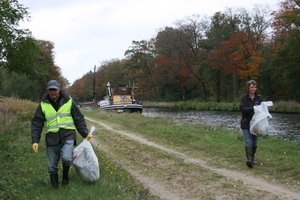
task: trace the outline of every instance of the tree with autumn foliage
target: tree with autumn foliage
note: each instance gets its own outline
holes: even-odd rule
[[[126,60],[112,59],[108,61],[104,61],[99,67],[96,67],[95,72],[87,72],[82,78],[78,79],[68,88],[67,92],[74,98],[76,102],[80,103],[85,102],[99,101],[103,99],[103,97],[107,95],[107,84],[109,81],[112,87],[126,87],[132,78],[128,70],[125,66]],[[94,82],[95,77],[95,99],[93,99],[94,91],[93,92]],[[136,97],[139,98],[139,95]]]
[[[198,15],[195,14],[190,17],[187,17],[183,20],[179,20],[175,23],[184,36],[180,38],[180,42],[184,44],[182,49],[178,49],[179,53],[182,57],[186,67],[190,72],[193,76],[188,85],[196,96],[192,95],[195,97],[199,96],[201,94],[203,102],[207,102],[206,92],[205,81],[204,77],[206,72],[207,66],[203,61],[203,48],[200,41],[205,38],[205,34],[208,28],[208,21],[206,18],[202,18]]]
[[[208,62],[210,67],[218,71],[220,74],[233,76],[233,99],[237,99],[237,79],[241,80],[256,79],[260,74],[259,66],[263,59],[263,55],[261,48],[266,36],[264,32],[268,27],[270,23],[266,20],[265,16],[267,12],[264,8],[256,7],[251,16],[245,9],[239,9],[236,13],[229,9],[224,13],[216,13],[212,20],[212,26],[208,33],[208,39],[211,43],[211,49],[207,56]],[[218,91],[217,96],[221,95],[221,89],[217,88],[216,91]],[[219,80],[216,83],[226,82]],[[217,86],[221,87],[221,83]],[[217,77],[222,78],[222,75]]]
[[[189,81],[193,76],[186,61],[186,57],[182,54],[187,54],[191,53],[191,49],[187,43],[186,43],[188,35],[181,30],[168,27],[164,28],[166,29],[160,31],[157,35],[155,46],[157,50],[158,55],[159,55],[156,62],[158,67],[163,68],[166,72],[165,76],[165,80],[170,80],[169,84],[174,84],[179,86],[181,90],[182,98],[183,101],[186,101],[186,88]]]
[[[221,101],[222,92],[228,89],[224,89],[224,85],[228,85],[223,82],[225,76],[216,68],[209,67],[210,61],[208,57],[209,53],[217,49],[222,42],[227,40],[232,32],[233,32],[237,29],[235,19],[229,19],[225,13],[217,12],[210,19],[206,33],[204,38],[198,42],[200,43],[203,55],[202,58],[203,62],[208,66],[207,72],[205,76],[208,90],[209,94],[214,96],[214,100],[218,102]]]
[[[159,30],[155,38],[148,41],[133,41],[129,49],[125,51],[126,59],[121,61],[113,60],[101,66],[101,78],[97,84],[102,88],[108,81],[116,85],[133,80],[137,83],[143,99],[148,100],[176,101],[181,100],[198,100],[201,95],[201,85],[203,85],[202,91],[209,101],[237,101],[239,96],[245,91],[245,81],[249,79],[256,79],[259,84],[259,90],[265,99],[278,100],[282,99],[287,100],[299,100],[299,91],[297,87],[299,83],[294,76],[299,73],[298,61],[299,51],[299,5],[298,1],[287,1],[281,2],[282,6],[278,11],[273,12],[273,36],[271,33],[268,7],[257,6],[250,12],[244,9],[228,9],[223,12],[218,12],[210,18],[199,19],[194,16],[176,22],[174,27],[165,27]],[[90,90],[92,78],[87,78],[85,90]]]
[[[257,36],[250,35],[250,36],[246,33],[242,31],[232,35],[229,39],[221,43],[218,49],[215,50],[208,55],[208,59],[210,60],[210,66],[213,68],[218,69],[222,72],[226,74],[237,74],[241,79],[245,79],[249,78],[256,79],[260,75],[260,71],[258,67],[261,62],[263,61],[262,54],[257,46]]]

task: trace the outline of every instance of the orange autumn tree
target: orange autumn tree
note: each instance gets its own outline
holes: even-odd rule
[[[168,27],[160,31],[157,35],[155,45],[158,55],[156,61],[158,68],[163,68],[159,71],[165,71],[164,78],[168,84],[173,86],[174,90],[177,90],[179,84],[181,90],[182,96],[182,100],[186,101],[187,97],[186,93],[186,89],[189,82],[193,77],[193,75],[189,67],[190,62],[187,62],[187,58],[185,55],[191,54],[191,49],[188,42],[186,42],[188,37],[186,33],[179,29]]]
[[[86,99],[86,98],[83,92],[84,88],[84,85],[83,78],[79,79],[76,79],[72,85],[73,86],[69,87],[67,91],[68,93],[75,101],[80,102],[85,101]]]
[[[164,55],[158,58],[156,62],[158,67],[166,69],[164,71],[168,74],[164,74],[171,79],[175,80],[181,87],[183,101],[186,101],[186,93],[185,88],[192,77],[192,75],[190,71],[187,67],[186,64],[183,59],[179,56],[175,58],[173,56],[172,60],[171,58]]]
[[[227,74],[232,74],[236,73],[241,79],[247,78],[248,77],[255,78],[260,75],[259,65],[263,60],[262,53],[260,52],[258,47],[259,43],[258,41],[260,40],[259,36],[249,35],[244,32],[239,32],[234,34],[227,40],[221,43],[219,47],[213,51],[209,53],[208,57],[209,63],[212,68],[217,69]]]

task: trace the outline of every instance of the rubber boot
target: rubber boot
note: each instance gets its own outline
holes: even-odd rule
[[[69,169],[71,167],[67,166],[69,167],[63,166],[63,173],[62,182],[62,186],[67,186],[69,183],[69,179],[68,175]]]
[[[58,174],[57,173],[55,174],[51,174],[50,177],[52,187],[58,189],[59,184],[58,183]]]
[[[246,164],[249,168],[253,168],[253,158],[252,147],[245,147],[247,162],[246,160]]]
[[[257,164],[257,161],[254,159],[257,147],[258,146],[253,146],[252,149],[253,160],[253,164]]]

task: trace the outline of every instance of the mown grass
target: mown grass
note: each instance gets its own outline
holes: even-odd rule
[[[108,130],[97,123],[98,121],[94,123],[100,131],[100,133],[96,135],[102,149],[109,153],[110,159],[115,160],[130,171],[133,171],[136,177],[143,177],[144,181],[146,179],[148,184],[152,186],[159,186],[163,191],[172,193],[174,199],[178,199],[180,195],[182,195],[180,199],[204,199],[202,200],[218,199],[221,195],[223,199],[275,199],[280,199],[273,194],[269,195],[264,191],[254,190],[240,181],[236,181],[228,178],[209,169],[200,167],[185,160],[158,148],[153,147],[121,135],[117,132],[110,129]],[[269,198],[262,198],[267,194]],[[152,185],[153,179],[156,183]],[[171,195],[172,194],[168,194],[169,200]],[[111,127],[115,130],[115,125]],[[172,147],[175,151],[178,149]]]
[[[114,199],[132,199],[136,200],[149,199],[156,199],[158,198],[150,195],[148,189],[145,188],[128,173],[112,162],[101,152],[94,148],[96,154],[98,158],[100,166],[100,179],[94,183],[90,184],[81,181],[74,168],[70,168],[70,183],[68,187],[60,187],[57,191],[50,186],[50,179],[47,172],[46,153],[44,138],[41,141],[38,154],[32,152],[31,145],[30,122],[37,104],[29,101],[25,101],[11,98],[2,98],[0,101],[0,117],[1,121],[0,128],[1,132],[0,143],[0,168],[2,171],[0,182],[0,199],[79,199],[97,199],[101,200]],[[61,181],[62,170],[60,166],[59,173],[59,177]],[[78,134],[78,145],[82,140]]]
[[[32,102],[8,98],[10,99],[0,99],[0,167],[2,174],[0,181],[0,199],[142,199],[159,199],[150,195],[148,189],[144,187],[129,174],[113,162],[102,152],[94,149],[99,160],[100,166],[100,179],[92,184],[83,183],[72,166],[70,173],[70,185],[65,188],[61,187],[57,190],[52,189],[47,171],[46,156],[46,149],[43,138],[40,144],[38,154],[33,153],[31,147],[30,122],[37,104]],[[277,182],[293,188],[299,187],[300,141],[287,141],[271,137],[259,140],[259,146],[256,158],[259,163],[254,169],[250,170],[245,166],[244,143],[240,131],[222,128],[211,127],[203,124],[191,124],[163,117],[151,118],[135,114],[118,114],[92,109],[88,110],[82,109],[86,116],[107,123],[113,124],[116,129],[131,131],[159,144],[169,147],[193,157],[206,160],[209,164],[253,174],[255,176],[263,177],[272,182]],[[94,125],[87,121],[89,126]],[[60,179],[62,170],[60,167]]]
[[[169,147],[193,157],[206,160],[209,164],[217,166],[245,172],[246,173],[251,173],[255,176],[263,177],[272,182],[277,182],[292,187],[299,187],[300,183],[299,164],[300,166],[300,141],[288,141],[273,137],[265,138],[259,138],[259,145],[256,156],[258,163],[255,168],[249,171],[245,164],[246,159],[245,156],[244,143],[241,131],[237,130],[218,127],[212,127],[204,124],[188,123],[167,118],[159,117],[151,118],[131,113],[129,118],[127,114],[119,114],[101,111],[100,109],[83,110],[85,115],[99,120],[103,122],[112,124],[119,129],[133,132],[159,144]]]

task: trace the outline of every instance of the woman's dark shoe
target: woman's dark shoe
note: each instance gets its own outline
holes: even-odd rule
[[[246,164],[249,168],[253,168],[253,154],[252,147],[245,147],[247,162],[246,160]]]

